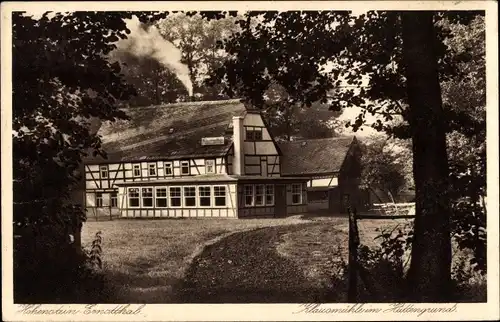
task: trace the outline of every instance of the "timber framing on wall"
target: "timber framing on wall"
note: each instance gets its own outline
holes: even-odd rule
[[[280,148],[272,134],[269,130],[270,129],[269,125],[263,116],[261,112],[257,112],[261,117],[261,119],[265,127],[269,133],[269,135],[274,144],[275,148],[276,149],[278,154],[280,157],[284,155],[283,154]]]
[[[227,173],[226,170],[228,168],[225,156],[185,159],[162,161],[144,161],[136,162],[132,161],[128,162],[104,164],[85,164],[85,180],[87,189],[102,189],[106,186],[102,182],[107,182],[107,187],[111,187],[116,183],[124,182],[147,181],[153,181],[170,178],[192,176],[206,174],[205,160],[214,160],[215,168],[215,174],[220,174]],[[189,162],[189,174],[183,174],[182,172],[182,162]],[[100,177],[101,172],[99,168],[106,166],[108,170],[108,175],[105,179]],[[149,174],[149,164],[156,164],[156,170],[154,175]],[[166,174],[165,167],[166,162],[171,164],[172,174]],[[139,176],[134,176],[134,166],[139,165]],[[90,183],[94,183],[95,187],[92,187]],[[111,168],[111,166],[116,167],[116,169]],[[120,171],[121,175],[119,176]]]

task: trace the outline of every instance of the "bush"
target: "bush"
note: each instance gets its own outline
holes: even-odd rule
[[[342,251],[339,245],[336,251],[330,259],[328,267],[330,269],[329,280],[323,288],[325,291],[318,300],[317,302],[330,303],[340,303],[346,301],[345,294],[347,294],[348,284],[348,265],[345,261],[340,255]]]
[[[413,237],[413,224],[406,224],[401,227],[399,225],[392,229],[385,229],[380,231],[380,235],[375,238],[381,241],[378,246],[372,248],[362,245],[358,248],[358,302],[406,302],[408,293],[406,279],[406,275],[410,260],[411,250],[411,244]],[[453,293],[450,302],[486,302],[486,276],[482,270],[478,270],[473,260],[474,252],[466,253],[455,246],[452,269]],[[344,285],[347,293],[347,266],[339,276],[332,280],[332,291],[338,290],[338,285]]]
[[[480,271],[479,272],[475,266],[470,264],[471,263],[470,258],[471,256],[463,252],[462,252],[455,257],[452,268],[452,278],[454,291],[453,293],[455,298],[453,300],[457,302],[487,302],[487,284],[486,275]]]
[[[401,265],[396,260],[392,260],[383,254],[380,249],[370,249],[367,245],[360,248],[358,256],[360,282],[358,284],[359,302],[392,302],[404,298],[404,289],[400,286],[404,285],[404,276]]]

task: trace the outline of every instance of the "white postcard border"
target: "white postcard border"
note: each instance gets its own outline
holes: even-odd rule
[[[3,319],[9,321],[137,321],[254,320],[270,321],[281,320],[309,321],[314,320],[403,320],[494,320],[499,318],[499,236],[498,159],[498,19],[497,5],[495,1],[312,1],[308,2],[276,1],[255,1],[237,2],[211,1],[191,2],[175,1],[167,2],[2,2],[1,7],[1,62],[2,70],[1,131],[2,187],[1,191],[2,223],[2,287]],[[135,314],[85,314],[86,305],[42,305],[38,307],[28,307],[13,304],[12,275],[12,142],[11,105],[12,82],[10,78],[12,57],[11,53],[12,43],[11,11],[27,10],[31,12],[86,10],[122,10],[144,11],[170,10],[283,10],[300,9],[319,10],[340,9],[369,10],[470,10],[475,9],[486,10],[487,100],[487,191],[488,198],[487,211],[488,242],[487,247],[488,269],[488,302],[476,304],[410,304],[417,313],[391,311],[395,304],[357,304],[358,313],[352,304],[280,304],[212,304],[206,305],[184,304],[146,304],[130,304],[126,309],[110,304],[99,304],[92,309],[138,312]],[[79,310],[74,314],[57,314],[56,310]],[[451,312],[433,313],[429,311],[433,308],[447,309]],[[28,314],[30,310],[48,310],[47,314]],[[376,313],[366,313],[366,310],[383,310]],[[420,315],[418,309],[429,309]]]

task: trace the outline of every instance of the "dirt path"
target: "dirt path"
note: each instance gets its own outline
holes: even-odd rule
[[[302,229],[307,225],[318,225],[314,223],[308,223],[290,226],[269,227],[233,234],[205,248],[203,252],[194,259],[186,274],[184,282],[178,291],[179,297],[179,302],[190,303],[278,303],[313,302],[321,299],[325,288],[317,288],[312,281],[307,279],[302,269],[291,260],[282,256],[276,251],[276,247],[280,244],[282,235]]]

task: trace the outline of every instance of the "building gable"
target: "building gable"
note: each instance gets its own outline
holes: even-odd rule
[[[278,147],[259,112],[250,110],[246,113],[244,117],[233,120],[233,133],[235,133],[233,144],[234,149],[231,151],[235,152],[229,156],[232,160],[236,158],[237,162],[233,162],[233,174],[253,176],[280,176],[280,152]]]

